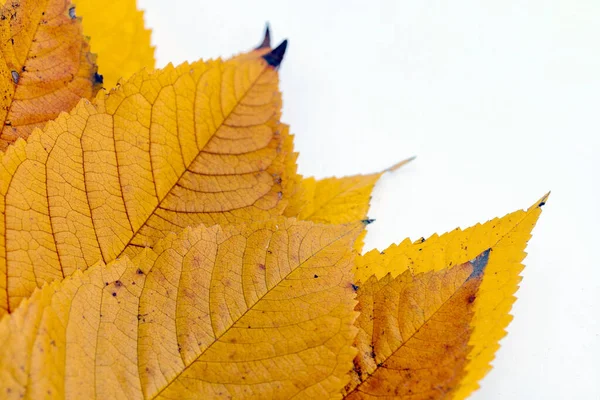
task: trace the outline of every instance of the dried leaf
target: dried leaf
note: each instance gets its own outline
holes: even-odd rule
[[[70,2],[66,0],[38,0],[34,1],[9,2],[3,5],[0,17],[0,90],[0,118],[2,122],[0,134],[0,150],[3,150],[20,137],[26,138],[35,128],[44,126],[46,122],[57,117],[60,112],[71,110],[82,98],[92,98],[101,86],[101,78],[96,74],[95,56],[90,53],[88,41],[83,36],[80,20],[72,18],[69,14]]]
[[[421,399],[444,398],[454,391],[464,375],[469,349],[468,343],[471,331],[474,303],[488,261],[489,249],[475,260],[443,270],[416,274],[406,271],[394,279],[387,275],[379,281],[373,277],[361,285],[358,294],[360,316],[356,323],[359,328],[356,344],[359,352],[354,362],[351,382],[346,389],[346,399],[377,398],[381,397]]]
[[[491,362],[498,347],[498,341],[506,335],[505,328],[512,318],[509,312],[515,300],[514,294],[521,279],[519,275],[523,267],[521,262],[525,256],[524,249],[548,196],[546,195],[527,210],[515,212],[506,216],[462,231],[458,229],[446,234],[412,242],[406,240],[398,245],[393,245],[382,252],[372,251],[356,259],[355,273],[358,281],[368,282],[371,276],[377,279],[384,279],[388,273],[393,277],[427,273],[433,271],[442,271],[464,263],[491,249],[488,262],[474,303],[472,323],[473,331],[469,338],[468,344],[470,349],[465,360],[457,357],[457,363],[466,362],[464,374],[454,388],[453,398],[465,398],[474,390],[478,388],[477,382],[489,371]],[[409,316],[399,316],[399,318],[410,318]]]
[[[68,115],[64,114],[47,126],[44,132],[33,133],[28,143],[18,142],[5,154],[0,166],[0,314],[13,309],[37,287],[56,279],[61,279],[100,260],[108,262],[126,252],[132,255],[145,246],[150,246],[170,232],[201,223],[208,225],[267,219],[282,213],[295,186],[295,158],[287,126],[280,124],[281,95],[278,91],[278,75],[272,57],[282,58],[281,46],[262,56],[256,52],[227,61],[220,60],[171,66],[153,73],[141,72],[107,96],[100,93],[93,102],[83,101]]]
[[[289,398],[294,396],[325,398],[338,395],[349,378],[347,374],[356,353],[351,344],[356,332],[351,268],[354,255],[351,249],[361,225],[323,225],[286,219],[278,219],[264,224],[188,229],[176,237],[172,235],[158,243],[154,250],[147,249],[131,261],[126,257],[106,265],[100,264],[37,291],[11,315],[0,322],[0,339],[4,344],[0,349],[0,392],[8,398],[117,398],[213,398],[218,397]]]
[[[72,12],[82,19],[84,33],[91,38],[92,51],[98,55],[99,71],[104,79],[104,87],[113,88],[120,78],[128,78],[144,68],[155,69],[154,51],[150,39],[151,31],[145,28],[143,12],[137,9],[136,0],[72,0],[75,8]]]

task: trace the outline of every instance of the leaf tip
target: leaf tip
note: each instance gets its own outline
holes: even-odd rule
[[[384,170],[383,172],[393,172],[400,168],[401,167],[416,159],[416,156],[413,156],[399,162]]]
[[[491,249],[487,249],[475,258],[469,262],[473,265],[473,270],[468,279],[477,278],[482,276],[485,269],[488,264],[489,256]]]
[[[254,49],[257,50],[271,47],[270,27],[270,26],[268,22],[267,21],[265,28],[264,36],[262,41],[259,46],[258,46]]]
[[[544,195],[537,203],[537,207],[540,208],[545,205],[551,193],[551,191],[550,191]]]
[[[286,38],[283,42],[270,52],[262,57],[269,65],[275,68],[279,67],[282,61],[286,51],[288,42]]]

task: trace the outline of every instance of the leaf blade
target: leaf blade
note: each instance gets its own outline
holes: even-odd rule
[[[2,53],[0,60],[0,89],[4,94],[0,99],[0,119],[2,123],[0,134],[0,150],[4,150],[19,138],[27,138],[36,127],[43,127],[46,122],[57,117],[59,113],[71,110],[83,98],[92,98],[101,87],[100,78],[97,74],[96,57],[90,52],[89,43],[83,35],[80,21],[70,17],[68,11],[71,3],[67,0],[42,0],[33,2],[24,1],[4,3],[1,10],[0,27],[0,49]]]
[[[487,253],[481,259],[446,269],[413,275],[408,270],[394,279],[388,275],[380,280],[373,278],[361,285],[358,296],[360,315],[356,325],[362,329],[356,339],[359,354],[355,360],[351,383],[347,388],[347,399],[373,398],[384,396],[396,398],[443,398],[454,390],[462,378],[469,351],[468,344],[473,314],[473,305],[483,274],[477,273],[476,264],[484,270],[487,259]]]
[[[378,279],[383,279],[387,270],[393,278],[409,272],[415,274],[439,271],[467,262],[488,249],[492,249],[474,304],[472,324],[473,330],[468,343],[471,349],[468,354],[464,374],[457,386],[453,389],[455,398],[464,398],[478,388],[478,381],[491,369],[490,364],[494,357],[495,351],[499,348],[498,341],[506,335],[505,329],[512,317],[508,314],[515,299],[514,295],[521,279],[520,273],[523,268],[522,261],[526,254],[524,250],[548,196],[548,194],[525,210],[521,210],[462,231],[458,229],[441,236],[435,235],[426,240],[422,239],[412,243],[408,239],[381,252],[375,250],[357,258],[354,272],[358,281],[365,281],[365,277],[371,274]]]
[[[75,14],[82,17],[84,34],[91,38],[92,49],[98,56],[99,72],[103,75],[105,88],[114,88],[120,79],[127,79],[144,68],[155,69],[154,48],[151,44],[151,30],[146,28],[144,24],[144,13],[136,7],[136,0],[105,0],[101,2],[96,0],[72,0],[75,7]]]
[[[106,265],[100,264],[38,290],[11,315],[5,316],[0,323],[0,337],[15,344],[1,348],[2,360],[13,360],[0,366],[0,385],[3,393],[19,396],[23,391],[90,398],[105,397],[154,398],[227,394],[249,397],[270,393],[278,397],[299,394],[329,396],[337,394],[347,381],[347,372],[355,352],[350,345],[355,334],[354,292],[351,286],[352,245],[360,226],[324,226],[282,219],[274,222],[242,227],[199,227],[162,240],[155,250],[146,249],[132,261],[125,258]],[[253,280],[258,269],[268,279],[263,287]],[[255,243],[268,243],[267,247],[254,247]],[[174,290],[182,282],[187,280],[179,292]],[[243,292],[256,294],[254,298],[243,296]],[[238,272],[244,279],[232,280]],[[45,376],[54,378],[53,382],[44,381]],[[218,275],[211,279],[206,270]],[[235,247],[246,241],[246,248]]]
[[[4,312],[11,310],[36,287],[102,260],[108,262],[125,252],[135,254],[142,247],[152,245],[170,231],[178,231],[187,226],[267,219],[282,213],[295,184],[295,156],[288,127],[279,123],[281,102],[277,72],[262,59],[258,51],[226,61],[198,62],[164,69],[153,73],[141,72],[107,96],[98,95],[93,103],[83,101],[68,115],[62,115],[42,132],[34,134],[27,144],[18,142],[3,158],[0,212],[8,218],[0,224],[0,269],[4,279],[0,279],[3,293],[0,303]]]

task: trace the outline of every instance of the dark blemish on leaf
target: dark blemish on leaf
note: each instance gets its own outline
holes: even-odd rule
[[[318,278],[319,276],[316,274],[314,274],[314,278]]]
[[[20,76],[18,72],[14,70],[12,70],[11,73],[12,79],[14,83],[14,84],[18,84]]]
[[[265,29],[263,40],[260,45],[255,48],[257,50],[265,48],[269,48],[271,47],[270,34],[270,28],[268,23],[267,22]]]
[[[260,263],[259,262],[258,266],[260,270],[266,270],[266,266],[264,264]]]
[[[288,41],[284,40],[283,42],[269,53],[261,57],[270,65],[275,68],[279,67],[282,61],[287,48]]]
[[[115,293],[114,291],[112,294],[113,297],[116,297],[117,295],[116,291]]]
[[[361,380],[362,380],[362,373],[363,375],[362,369],[359,363],[358,362],[357,358],[354,358],[353,363],[353,369]]]
[[[283,198],[283,194],[280,190],[278,193],[277,191],[278,200],[281,200]]]
[[[22,66],[21,70],[22,72],[26,72],[26,66]]]
[[[56,344],[55,340],[51,340],[50,343],[50,345],[55,347],[56,345]]]
[[[385,255],[385,251],[380,251],[380,255]]]
[[[489,260],[489,256],[491,249],[487,249],[482,253],[474,259],[470,261],[473,267],[473,270],[471,274],[468,279],[480,277],[483,273],[487,265]]]
[[[142,275],[145,273],[140,269],[138,268],[136,272],[138,275]]]
[[[109,282],[105,282],[105,286],[108,286],[109,284]]]
[[[545,205],[546,203],[543,201],[539,203],[538,206],[539,207],[541,207]]]
[[[7,126],[12,126],[12,125],[11,121],[7,120],[5,122],[6,127]]]
[[[468,297],[468,302],[469,304],[474,302],[476,298],[476,296],[474,295],[472,295]]]
[[[368,225],[376,221],[374,220],[376,219],[365,219],[363,220],[360,221],[365,225]]]
[[[352,289],[356,292],[356,290],[357,292],[359,288],[360,287],[354,284],[351,284]]]
[[[14,45],[14,38],[11,38],[10,40],[12,45]]]
[[[116,280],[115,282],[115,286],[117,287],[121,287],[122,286],[122,282],[120,280]]]
[[[75,7],[76,6],[73,6],[69,8],[68,12],[69,16],[71,19],[75,19],[76,18]]]
[[[96,71],[93,76],[94,84],[103,84],[103,75],[99,74]]]

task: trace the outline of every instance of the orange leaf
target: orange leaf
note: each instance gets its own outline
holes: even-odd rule
[[[33,134],[27,144],[20,142],[11,147],[0,164],[0,313],[12,310],[37,287],[100,261],[108,262],[125,253],[132,255],[145,246],[150,246],[170,232],[194,225],[264,220],[282,213],[294,187],[295,157],[287,127],[279,122],[281,104],[276,67],[283,57],[285,43],[273,51],[255,52],[226,61],[220,60],[173,66],[152,73],[140,72],[108,95],[100,94],[93,102],[83,101],[68,115],[64,114],[48,125],[44,131]]]
[[[96,74],[95,56],[90,53],[89,45],[82,33],[81,21],[68,15],[71,5],[68,0],[37,0],[35,1],[11,1],[3,5],[0,18],[0,90],[3,94],[0,98],[0,118],[2,122],[0,134],[0,150],[3,150],[20,137],[26,138],[35,128],[44,126],[46,122],[57,117],[60,112],[71,110],[82,98],[91,98],[100,89],[102,81],[100,76]]]
[[[489,249],[473,261],[447,269],[414,275],[408,270],[394,279],[389,275],[378,281],[374,277],[359,286],[358,297],[360,315],[356,323],[360,330],[356,342],[359,352],[355,360],[351,383],[346,387],[347,399],[388,398],[432,399],[445,397],[455,389],[465,372],[475,300],[488,261]]]
[[[45,398],[104,399],[253,397],[258,398],[328,398],[337,396],[348,381],[348,373],[356,352],[352,345],[356,332],[351,268],[354,256],[352,245],[361,225],[321,225],[280,218],[263,224],[187,229],[178,236],[172,235],[159,242],[153,250],[147,248],[131,261],[126,257],[106,265],[100,264],[38,290],[11,315],[7,315],[0,323],[0,392],[7,398]]]

